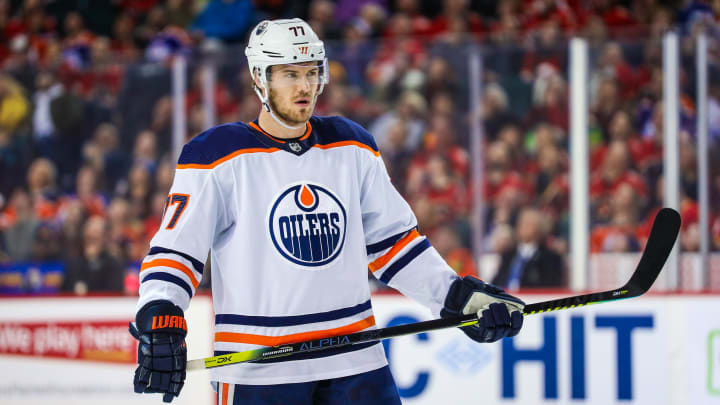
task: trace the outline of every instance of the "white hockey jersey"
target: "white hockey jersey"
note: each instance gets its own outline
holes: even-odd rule
[[[437,317],[451,282],[458,276],[416,230],[417,222],[409,206],[393,187],[372,136],[355,122],[339,117],[311,117],[305,134],[296,140],[280,140],[265,133],[256,123],[233,123],[212,128],[183,146],[161,227],[152,240],[150,251],[142,263],[139,308],[152,300],[169,300],[186,310],[202,276],[205,258],[210,250],[212,267],[212,291],[215,313],[215,354],[219,354],[337,335],[376,328],[370,301],[368,269],[381,281],[426,305]],[[246,363],[211,369],[211,380],[239,384],[269,384],[292,383],[340,377],[373,370],[388,364],[380,343],[369,343],[254,363]]]

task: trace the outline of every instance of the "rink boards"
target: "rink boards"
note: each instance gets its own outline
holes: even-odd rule
[[[578,404],[714,404],[720,402],[720,304],[720,295],[693,295],[658,295],[528,317],[519,336],[493,344],[475,344],[458,330],[447,330],[393,339],[384,343],[404,404]],[[149,403],[161,403],[160,398],[132,394],[131,385],[135,347],[132,339],[125,335],[127,321],[133,316],[135,299],[130,297],[92,297],[88,298],[32,298],[0,299],[0,403],[7,404]],[[187,315],[190,332],[188,337],[189,359],[211,355],[212,323],[212,305],[209,296],[194,297]],[[430,319],[429,311],[400,295],[373,296],[373,306],[379,327]],[[213,403],[207,372],[190,373],[179,404]],[[520,294],[529,303],[566,295],[559,292],[555,294]]]

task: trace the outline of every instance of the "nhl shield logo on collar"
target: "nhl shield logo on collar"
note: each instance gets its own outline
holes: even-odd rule
[[[271,239],[276,249],[285,259],[307,270],[316,270],[330,264],[336,259],[343,248],[346,230],[346,211],[340,199],[332,192],[327,187],[307,182],[290,184],[276,197],[268,215],[268,228]]]
[[[299,143],[295,142],[290,142],[288,145],[291,150],[296,153],[301,151],[302,149],[301,145]]]

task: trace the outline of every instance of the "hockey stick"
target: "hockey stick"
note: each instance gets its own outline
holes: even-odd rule
[[[658,213],[654,221],[648,241],[639,263],[629,281],[623,286],[617,289],[545,301],[526,305],[522,314],[529,315],[636,297],[648,291],[661,271],[671,251],[679,232],[681,220],[679,214],[673,209],[663,208]],[[379,341],[389,338],[441,329],[474,325],[478,322],[477,314],[470,314],[365,331],[344,335],[317,339],[271,347],[266,347],[254,350],[239,352],[188,361],[187,370],[203,369],[265,359],[272,359],[296,354],[342,347],[348,345]]]

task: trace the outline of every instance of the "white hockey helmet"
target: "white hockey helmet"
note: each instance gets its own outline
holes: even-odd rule
[[[323,43],[306,22],[298,18],[292,19],[263,20],[252,31],[245,52],[248,62],[251,78],[257,71],[260,84],[267,90],[268,68],[273,65],[294,64],[317,61],[320,68],[319,88],[317,94],[321,93],[329,78],[327,60]],[[264,106],[270,112],[267,101],[267,93],[263,95],[260,89],[254,89]]]

